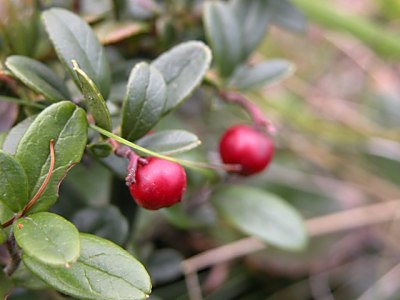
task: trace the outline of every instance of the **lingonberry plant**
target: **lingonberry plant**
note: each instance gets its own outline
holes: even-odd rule
[[[196,230],[210,232],[224,224],[275,246],[290,250],[302,249],[308,241],[301,216],[282,199],[261,189],[232,182],[231,173],[250,175],[262,172],[270,162],[274,151],[273,135],[277,131],[260,110],[244,93],[285,78],[293,72],[292,63],[282,59],[247,62],[250,56],[264,37],[269,24],[289,11],[302,26],[304,21],[295,8],[285,0],[278,7],[274,1],[259,0],[205,1],[167,1],[163,4],[153,1],[113,1],[112,11],[97,12],[83,9],[81,1],[72,1],[63,8],[55,7],[52,1],[26,1],[23,7],[13,1],[1,0],[0,5],[9,16],[0,22],[2,67],[0,76],[2,92],[0,99],[11,111],[19,111],[8,121],[8,129],[1,134],[0,169],[0,297],[14,296],[34,290],[44,290],[48,297],[59,298],[59,293],[79,299],[145,299],[152,292],[152,282],[157,283],[158,265],[151,265],[151,257],[157,256],[157,237],[152,238],[144,227],[154,231],[154,225],[161,221],[187,231]],[[234,125],[224,133],[220,145],[220,158],[207,155],[219,148],[199,147],[201,136],[213,131],[213,125],[201,120],[202,113],[214,106],[210,101],[216,97],[220,106],[218,113],[224,128]],[[237,118],[228,125],[223,122],[229,118],[230,103],[243,111],[251,118]],[[187,130],[191,129],[199,133],[200,138]],[[138,206],[126,196],[129,192]]]

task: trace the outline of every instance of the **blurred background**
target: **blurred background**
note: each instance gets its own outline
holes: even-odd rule
[[[249,61],[256,62],[266,59],[281,58],[291,61],[295,66],[295,73],[281,82],[245,94],[249,99],[258,105],[279,130],[274,138],[277,148],[275,159],[267,172],[241,180],[248,185],[260,187],[278,195],[297,208],[305,220],[311,243],[304,251],[292,253],[272,248],[261,249],[258,243],[235,244],[235,239],[244,238],[216,218],[210,207],[205,206],[190,215],[190,222],[177,211],[165,211],[157,213],[139,212],[133,207],[121,178],[125,168],[115,161],[99,163],[90,159],[72,170],[62,187],[61,199],[53,210],[75,221],[78,228],[114,239],[141,258],[152,275],[154,292],[150,299],[185,299],[198,300],[196,289],[201,285],[204,299],[212,300],[227,299],[257,300],[312,299],[321,300],[340,299],[400,299],[400,230],[398,218],[400,211],[400,0],[293,0],[290,9],[281,10],[269,27],[267,35]],[[77,11],[89,21],[107,50],[113,66],[113,87],[110,108],[120,105],[129,71],[138,59],[150,59],[183,40],[205,38],[201,23],[202,1],[149,1],[131,0],[124,11],[125,21],[114,22],[109,19],[113,6],[112,1],[49,1],[39,1],[42,7],[57,5]],[[216,159],[219,136],[231,125],[248,120],[240,109],[221,103],[208,87],[200,88],[175,114],[163,119],[158,128],[184,128],[198,134],[204,146],[181,156],[193,160]],[[11,15],[7,1],[0,2],[0,20],[2,39],[0,59],[14,53],[25,54],[53,64],[54,55],[46,38],[37,43],[34,37],[43,35],[42,30],[28,25],[38,21],[31,1],[15,1]],[[221,250],[222,256],[233,253],[234,260],[207,263],[197,272],[200,278],[185,278],[180,267],[187,258],[224,244],[229,246]],[[21,115],[14,103],[0,102],[0,130],[6,133]],[[203,195],[197,189],[204,184],[204,177],[189,170],[190,185],[188,197]],[[43,299],[52,295],[20,290],[9,299]],[[0,92],[5,95],[12,94],[6,76],[0,76]],[[93,218],[102,221],[95,226],[81,221]],[[86,175],[94,172],[97,180],[85,180]],[[6,40],[22,41],[6,47]],[[36,48],[35,54],[29,53],[33,44]],[[10,26],[10,18],[15,18],[14,27]],[[163,14],[157,10],[163,6]]]

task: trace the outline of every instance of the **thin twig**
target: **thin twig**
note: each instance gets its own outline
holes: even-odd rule
[[[40,187],[36,193],[31,199],[24,207],[20,213],[15,215],[11,218],[2,224],[1,225],[2,228],[5,228],[9,226],[14,223],[15,220],[22,217],[26,215],[29,211],[36,203],[46,188],[50,180],[52,173],[54,169],[55,161],[54,142],[53,138],[51,141],[50,139],[50,164],[48,172],[45,179]]]

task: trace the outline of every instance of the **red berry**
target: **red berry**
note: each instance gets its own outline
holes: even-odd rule
[[[171,206],[180,201],[186,189],[186,174],[182,166],[176,163],[154,157],[149,157],[146,164],[139,164],[135,174],[135,183],[133,183],[129,186],[131,194],[138,205],[146,209],[155,210],[165,207]]]
[[[242,175],[251,175],[259,172],[266,168],[273,156],[274,152],[274,147],[272,142],[266,135],[247,125],[236,125],[231,127],[225,132],[220,141],[220,154],[224,163],[229,164],[236,164],[240,165],[242,169],[238,172]]]

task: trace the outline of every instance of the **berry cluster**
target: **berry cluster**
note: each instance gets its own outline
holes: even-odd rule
[[[145,159],[134,156],[129,156],[130,162],[130,168],[127,180],[131,195],[139,206],[151,210],[155,210],[166,207],[170,207],[181,200],[186,189],[186,174],[182,166],[177,163],[154,157],[149,157]],[[223,135],[220,141],[219,150],[222,161],[226,164],[232,164],[240,167],[238,171],[230,171],[245,176],[251,175],[260,172],[265,169],[270,162],[273,156],[274,148],[272,141],[262,132],[254,128],[247,125],[235,125],[228,129]]]

